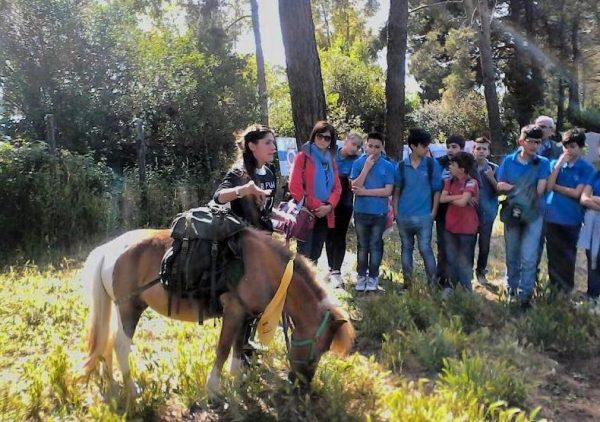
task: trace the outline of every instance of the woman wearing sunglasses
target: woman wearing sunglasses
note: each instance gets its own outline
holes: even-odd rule
[[[289,191],[295,201],[304,201],[304,205],[316,216],[314,226],[305,242],[298,242],[297,251],[315,263],[319,260],[329,228],[335,227],[334,210],[340,198],[341,189],[335,157],[337,135],[335,130],[331,124],[325,121],[319,121],[314,126],[309,141],[305,143],[295,158],[291,171],[289,183]]]

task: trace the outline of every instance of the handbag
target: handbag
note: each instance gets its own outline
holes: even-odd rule
[[[280,203],[278,207],[279,214],[283,217],[283,220],[274,220],[274,229],[284,234],[287,240],[294,238],[300,241],[304,241],[308,240],[309,235],[314,226],[316,216],[308,209],[304,205],[304,198],[298,202],[292,200]]]

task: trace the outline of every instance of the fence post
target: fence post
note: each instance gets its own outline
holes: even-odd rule
[[[147,205],[148,201],[147,197],[146,174],[145,170],[146,168],[146,146],[143,119],[136,117],[133,121],[136,131],[136,143],[138,158],[138,170],[139,178],[141,214],[143,218],[143,224],[147,224]]]

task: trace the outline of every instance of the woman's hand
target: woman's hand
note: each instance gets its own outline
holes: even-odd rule
[[[240,192],[241,196],[254,196],[258,203],[263,203],[267,197],[271,194],[271,189],[262,189],[257,186],[254,181],[250,181],[244,185],[240,188]]]
[[[515,186],[506,182],[498,182],[497,185],[497,190],[501,192],[507,192],[513,189],[514,187]]]
[[[314,213],[317,218],[321,218],[325,216],[330,213],[333,209],[333,206],[330,204],[324,204],[314,209]]]

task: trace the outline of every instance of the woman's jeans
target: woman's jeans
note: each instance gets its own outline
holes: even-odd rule
[[[375,278],[379,276],[379,269],[383,255],[383,234],[386,222],[386,214],[371,214],[354,212],[354,219],[357,236],[357,272],[359,276],[366,276],[368,271],[368,277]]]
[[[538,250],[543,224],[543,220],[540,215],[535,221],[525,224],[510,225],[504,224],[504,230],[506,257],[507,275],[508,287],[515,291],[519,290],[519,298],[527,301],[533,294],[535,286]]]
[[[416,235],[418,248],[424,262],[425,269],[429,283],[436,279],[436,262],[431,244],[433,220],[430,213],[422,216],[402,217],[397,217],[397,224],[401,241],[401,259],[403,276],[406,284],[412,279],[413,267],[413,262],[414,240]]]

